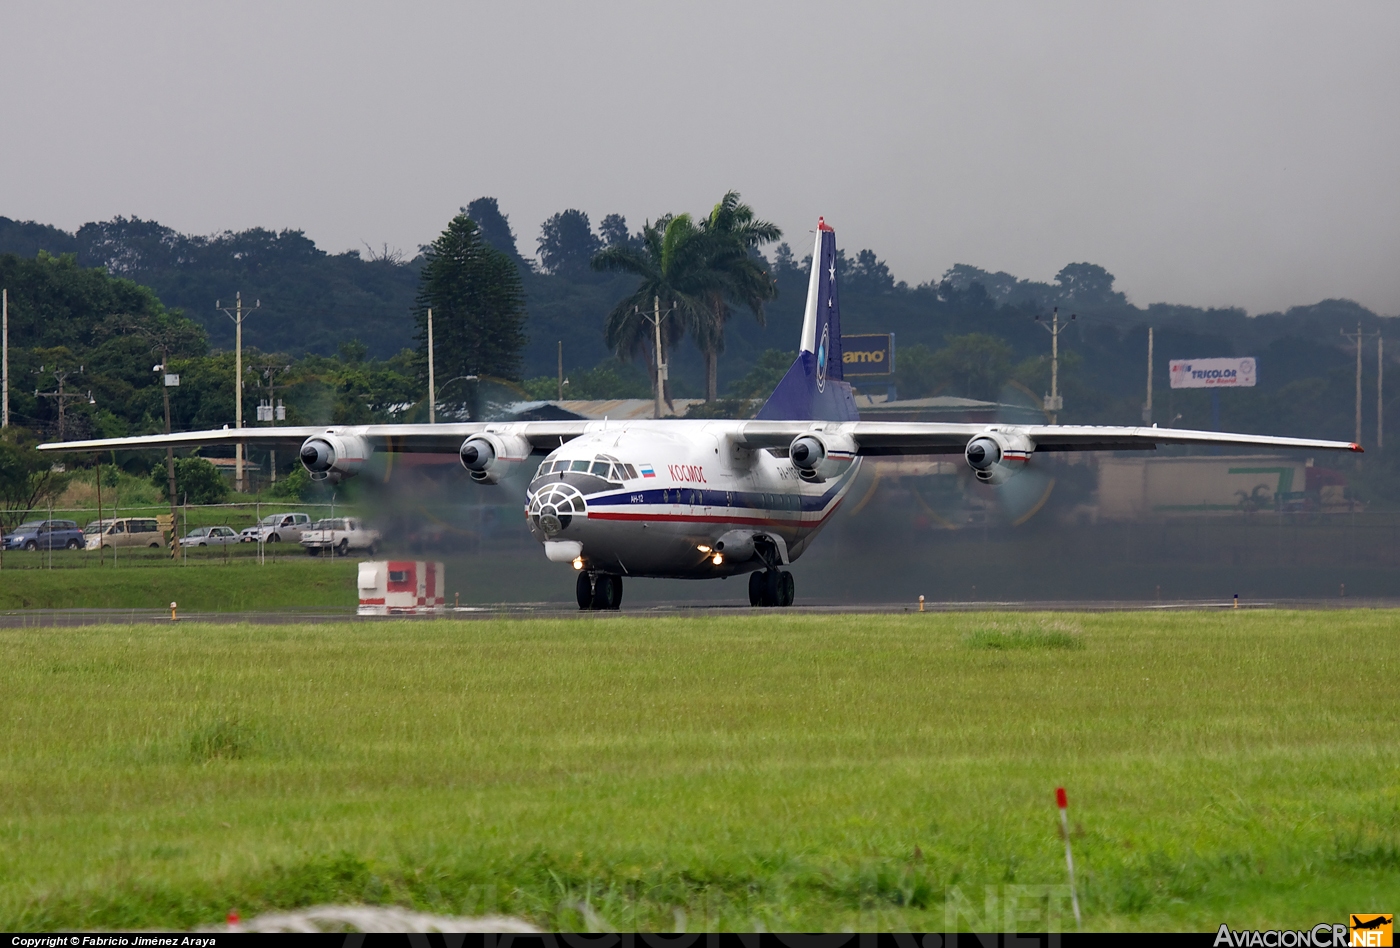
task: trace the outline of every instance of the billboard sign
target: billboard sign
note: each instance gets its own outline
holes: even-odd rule
[[[889,376],[895,372],[895,350],[894,333],[874,334],[841,335],[843,372],[844,377],[861,376]]]
[[[1169,369],[1170,387],[1174,389],[1196,388],[1251,387],[1256,386],[1257,366],[1255,358],[1213,358],[1201,359],[1171,360]]]

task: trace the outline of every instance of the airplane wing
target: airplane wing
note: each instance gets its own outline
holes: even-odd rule
[[[734,441],[749,448],[784,448],[801,435],[814,431],[853,439],[859,456],[961,454],[974,437],[996,433],[1019,440],[1028,438],[1034,451],[1152,450],[1161,445],[1181,444],[1362,451],[1358,443],[1154,427],[1135,427],[924,423],[912,422],[875,422],[752,421],[739,424]]]
[[[361,425],[353,426],[315,426],[232,428],[80,441],[46,443],[38,446],[39,450],[49,452],[80,452],[245,444],[278,447],[298,447],[309,437],[326,434],[358,436],[366,440],[376,452],[432,453],[455,454],[467,437],[485,432],[500,432],[524,436],[536,450],[549,450],[590,430],[602,430],[603,421],[543,421],[538,422]]]
[[[1222,445],[1362,452],[1358,443],[1152,427],[953,424],[907,422],[739,421],[670,421],[661,424],[733,426],[728,435],[738,445],[754,449],[785,448],[803,434],[818,432],[852,439],[859,456],[960,454],[975,437],[996,434],[1019,441],[1029,440],[1031,451],[1150,450],[1166,444]],[[353,435],[364,439],[377,452],[456,453],[467,437],[493,432],[524,437],[536,451],[547,451],[585,433],[604,430],[607,421],[569,420],[560,421],[342,426],[312,426],[225,429],[41,444],[38,450],[50,452],[77,452],[242,444],[295,447],[316,434]]]

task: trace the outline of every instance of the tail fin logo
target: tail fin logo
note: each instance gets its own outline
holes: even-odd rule
[[[818,392],[824,392],[827,374],[827,364],[829,341],[829,325],[824,325],[821,341],[816,356],[816,383]]]

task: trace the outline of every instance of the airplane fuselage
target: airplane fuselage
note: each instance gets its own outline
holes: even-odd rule
[[[805,479],[788,459],[769,451],[741,448],[726,436],[726,425],[700,421],[667,420],[663,422],[626,422],[570,440],[549,454],[534,473],[527,490],[526,520],[552,560],[575,563],[578,568],[627,576],[687,578],[717,578],[789,563],[797,559],[843,501],[859,468],[857,458],[836,475],[821,480]]]

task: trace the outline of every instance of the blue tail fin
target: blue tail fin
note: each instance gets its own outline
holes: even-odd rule
[[[766,420],[805,420],[854,421],[859,419],[851,386],[843,380],[843,359],[836,273],[836,246],[834,230],[819,218],[800,347],[798,357],[755,417]]]

